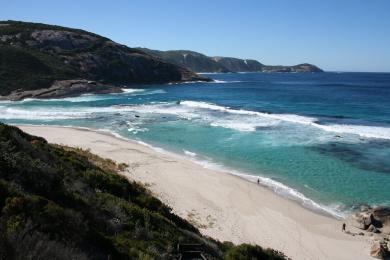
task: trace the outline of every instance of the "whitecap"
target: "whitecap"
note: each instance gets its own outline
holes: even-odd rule
[[[181,101],[179,105],[195,108],[211,110],[232,114],[254,116],[292,123],[305,125],[328,132],[350,134],[356,135],[367,138],[390,139],[390,128],[388,127],[371,126],[361,125],[340,125],[339,124],[327,125],[317,124],[318,118],[304,116],[293,114],[270,114],[261,112],[237,109],[232,109],[228,107],[220,106],[215,104],[199,101]],[[254,122],[255,120],[250,124],[247,122],[242,122],[246,119],[240,118],[236,118],[241,122],[235,122],[227,121],[222,124],[220,120],[212,123],[215,126],[229,127],[237,130],[248,131],[255,131],[257,125],[261,126],[261,121]],[[267,122],[271,125],[276,123]]]
[[[127,88],[122,88],[122,91],[125,93],[134,93],[141,92],[145,91],[145,89],[141,89]]]
[[[189,150],[183,150],[184,154],[189,156],[191,157],[195,157],[198,155],[196,153],[188,151]]]

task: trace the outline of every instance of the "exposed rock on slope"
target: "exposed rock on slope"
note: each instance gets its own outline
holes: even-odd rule
[[[293,66],[283,66],[279,65],[277,66],[265,65],[253,59],[243,59],[228,57],[210,57],[196,52],[185,50],[160,51],[143,48],[138,48],[141,50],[151,55],[166,61],[196,72],[300,72],[323,72],[321,69],[314,65],[306,63]]]
[[[184,68],[169,63],[138,50],[121,45],[101,36],[81,30],[43,24],[8,21],[2,21],[0,25],[0,95],[7,95],[16,90],[20,91],[43,89],[50,87],[56,80],[90,80],[97,81],[107,89],[114,85],[140,83],[144,84],[151,83],[161,83],[200,80],[208,80]],[[88,92],[90,88],[85,87],[82,91]],[[66,87],[62,93],[66,95]],[[113,87],[113,91],[118,90]]]
[[[222,64],[203,54],[191,51],[183,50],[164,51],[152,50],[144,48],[140,48],[140,50],[144,51],[149,54],[159,58],[166,61],[177,65],[191,70],[197,72],[230,72],[230,70]]]
[[[120,87],[104,84],[99,83],[99,82],[83,80],[66,80],[54,81],[50,87],[48,88],[33,90],[17,90],[13,91],[3,99],[14,100],[12,101],[22,100],[26,98],[62,98],[67,97],[78,96],[84,93],[102,94],[113,93],[120,93],[123,91]],[[0,100],[2,99],[0,96]]]
[[[257,72],[262,71],[264,65],[259,62],[255,60],[247,59],[242,59],[226,57],[212,57],[213,60],[225,67],[230,71],[235,72]]]

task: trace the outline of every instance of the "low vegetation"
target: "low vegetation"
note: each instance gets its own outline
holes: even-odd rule
[[[178,243],[202,244],[203,253],[210,259],[284,259],[283,254],[269,249],[265,250],[258,246],[244,245],[236,246],[230,243],[222,243],[202,236],[194,226],[172,213],[171,209],[150,194],[145,188],[134,182],[130,182],[117,173],[127,166],[103,159],[87,151],[78,149],[48,144],[44,139],[26,134],[18,128],[0,124],[0,259],[175,259],[178,255],[176,248]]]

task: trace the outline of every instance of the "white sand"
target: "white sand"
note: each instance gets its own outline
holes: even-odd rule
[[[128,164],[129,168],[125,174],[128,178],[146,184],[152,192],[164,202],[172,207],[175,213],[197,225],[202,233],[222,241],[231,241],[235,243],[253,243],[283,251],[288,256],[294,259],[369,259],[370,239],[366,236],[352,236],[341,232],[342,222],[332,218],[320,215],[304,208],[294,202],[276,195],[268,189],[235,176],[221,172],[207,169],[183,157],[164,154],[136,142],[119,139],[109,135],[92,131],[70,128],[38,126],[21,126],[21,129],[31,134],[44,137],[50,142],[89,149],[100,156]],[[359,230],[350,230],[356,232]]]

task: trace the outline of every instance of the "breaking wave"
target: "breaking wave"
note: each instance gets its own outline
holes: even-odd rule
[[[253,116],[257,116],[261,118],[271,119],[281,121],[297,124],[307,125],[313,127],[320,129],[324,131],[342,134],[352,134],[367,138],[390,139],[390,128],[386,127],[358,125],[344,125],[340,124],[322,125],[317,123],[318,119],[313,117],[309,117],[292,114],[270,114],[261,112],[235,109],[205,102],[197,101],[182,101],[180,104],[188,107],[205,109],[223,112],[225,113],[242,115]],[[234,129],[246,131],[255,131],[257,126],[263,126],[256,124],[248,127],[248,120],[240,118],[242,125],[241,123],[228,121],[224,126],[230,125]],[[217,121],[214,126],[221,126]],[[270,124],[273,125],[278,123],[276,121]]]
[[[0,119],[50,120],[78,119],[95,117],[97,115],[104,116],[104,113],[117,113],[123,115],[127,113],[152,114],[172,115],[178,118],[189,120],[197,120],[215,127],[221,127],[244,132],[253,132],[259,129],[270,128],[275,127],[282,123],[307,126],[307,127],[335,134],[340,138],[342,134],[359,136],[363,138],[367,138],[390,139],[390,127],[362,125],[338,124],[320,124],[318,118],[291,114],[273,114],[255,111],[240,109],[236,109],[215,104],[199,101],[184,100],[177,102],[158,102],[136,105],[116,105],[105,107],[60,107],[56,106],[27,108],[16,106],[10,106],[6,103],[0,105]],[[95,100],[99,98],[103,99],[112,95],[84,95],[80,97],[61,99],[70,102],[87,102]],[[136,94],[140,94],[163,93],[161,89],[146,91],[139,89],[133,89],[127,93]],[[133,126],[129,128],[134,128],[132,131],[138,131]]]

